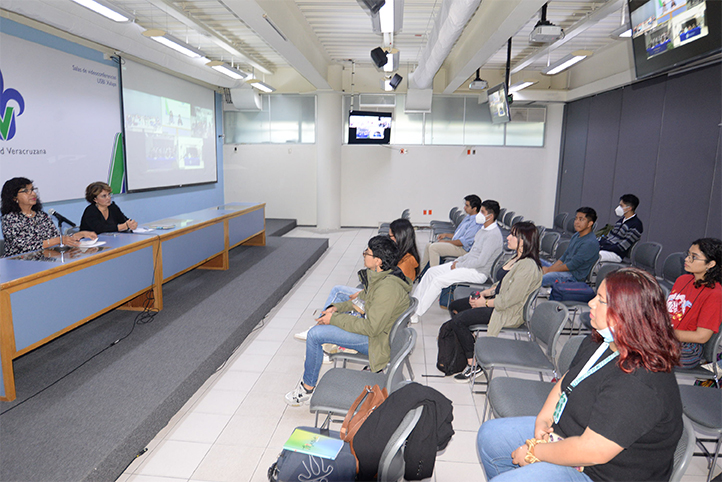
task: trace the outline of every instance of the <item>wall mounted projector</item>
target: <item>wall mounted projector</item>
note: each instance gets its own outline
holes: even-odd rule
[[[488,83],[486,80],[476,79],[469,84],[469,89],[472,90],[483,90],[487,88],[488,87]]]
[[[541,25],[537,24],[530,34],[529,38],[530,42],[543,43],[550,43],[564,37],[564,33],[562,28],[553,24]]]

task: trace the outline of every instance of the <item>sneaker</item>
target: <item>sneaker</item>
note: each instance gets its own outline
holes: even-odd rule
[[[410,322],[413,324],[415,324],[419,323],[419,315],[415,314],[412,314],[410,318]]]
[[[307,339],[307,335],[310,329],[314,327],[313,326],[317,326],[315,325],[311,326],[313,327],[308,327],[310,328],[300,333],[296,333],[294,336],[295,339],[302,341],[306,341]]]
[[[329,343],[324,343],[323,345],[322,343],[322,348],[325,354],[328,355],[338,353],[339,349],[338,345],[333,344]]]
[[[454,381],[461,383],[466,383],[472,379],[477,377],[482,371],[481,367],[477,365],[473,368],[467,364],[467,367],[460,373],[454,376]]]
[[[305,404],[309,401],[313,394],[313,389],[309,392],[303,385],[302,380],[297,387],[293,390],[289,392],[285,395],[285,401],[288,405],[292,406],[297,407],[301,406]]]
[[[344,347],[338,347],[337,352],[339,353],[354,354],[358,354],[358,351],[353,349],[349,349]]]

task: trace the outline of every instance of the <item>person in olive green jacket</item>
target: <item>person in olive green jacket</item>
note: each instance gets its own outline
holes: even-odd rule
[[[389,334],[393,324],[403,312],[407,310],[410,304],[409,294],[411,287],[403,273],[396,265],[398,254],[398,247],[388,236],[375,236],[369,240],[368,247],[363,254],[366,269],[359,271],[359,278],[365,288],[356,299],[334,304],[324,310],[316,325],[308,333],[306,343],[306,354],[303,377],[298,387],[285,395],[285,402],[292,406],[300,406],[310,399],[317,382],[324,355],[322,346],[325,342],[352,349],[369,356],[369,368],[376,373],[386,367],[390,359]]]

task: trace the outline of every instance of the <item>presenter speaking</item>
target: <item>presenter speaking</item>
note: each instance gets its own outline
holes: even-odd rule
[[[83,230],[93,231],[97,234],[108,232],[126,231],[136,229],[139,223],[125,216],[117,205],[112,201],[111,196],[112,189],[109,185],[103,182],[94,182],[86,187],[85,198],[90,204],[85,210],[82,216],[80,229]]]
[[[51,247],[61,244],[60,233],[52,221],[49,215],[42,210],[42,205],[38,196],[38,189],[34,187],[32,181],[23,177],[17,177],[4,182],[1,195],[2,203],[0,209],[2,213],[2,231],[5,242],[5,257],[13,256],[22,253]],[[63,236],[62,240],[65,245],[73,247],[79,246],[79,240],[85,237],[93,239],[98,238],[94,232],[81,231],[70,236]]]

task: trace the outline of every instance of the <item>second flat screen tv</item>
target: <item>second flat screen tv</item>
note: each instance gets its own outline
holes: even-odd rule
[[[504,82],[487,90],[488,105],[490,110],[491,119],[493,124],[505,123],[511,121],[510,117],[506,87]]]
[[[392,113],[360,111],[351,111],[349,115],[349,131],[348,144],[390,144]]]

